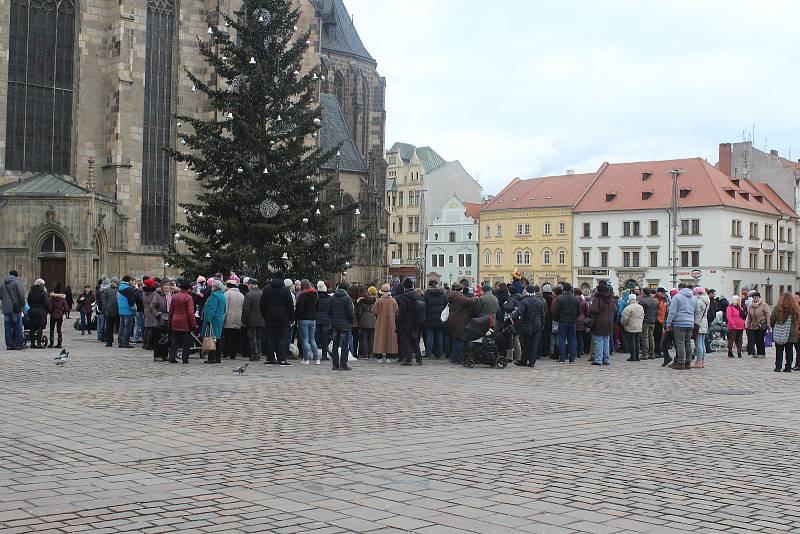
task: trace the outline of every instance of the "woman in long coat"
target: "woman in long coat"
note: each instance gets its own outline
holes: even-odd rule
[[[203,310],[203,322],[200,334],[204,337],[208,336],[216,338],[219,343],[220,337],[221,339],[224,322],[227,303],[223,293],[225,286],[221,280],[215,280],[213,290],[207,300]],[[208,352],[207,360],[203,363],[217,364],[221,363],[221,348],[218,343],[217,350]]]
[[[29,292],[27,299],[27,303],[29,307],[28,316],[30,330],[31,348],[46,348],[46,344],[42,344],[41,340],[44,328],[47,323],[47,319],[50,305],[50,300],[46,290],[44,281],[41,279],[37,279]]]
[[[385,356],[379,362],[386,363],[387,359],[390,355],[398,353],[398,347],[396,329],[396,319],[398,312],[398,306],[396,301],[392,296],[389,284],[385,284],[381,287],[380,296],[372,307],[372,312],[376,317],[373,352],[376,355],[381,355]]]
[[[450,355],[451,362],[455,363],[459,363],[463,362],[464,334],[465,327],[472,317],[472,311],[477,299],[464,296],[462,292],[463,286],[457,283],[453,285],[453,289],[448,295],[448,304],[449,308],[447,324],[448,333],[452,343]]]

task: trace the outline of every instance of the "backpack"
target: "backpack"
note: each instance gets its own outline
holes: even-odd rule
[[[774,343],[780,345],[785,345],[788,341],[790,336],[792,323],[791,316],[789,316],[782,323],[776,322],[772,330]]]

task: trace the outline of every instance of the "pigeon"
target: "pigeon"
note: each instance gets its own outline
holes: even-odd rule
[[[66,349],[62,349],[60,353],[55,357],[54,356],[54,360],[58,360],[64,358],[65,356],[68,360],[69,357],[69,354],[67,350]]]
[[[247,369],[248,368],[248,364],[246,363],[242,365],[235,369],[233,369],[233,373],[237,373],[241,376]]]
[[[55,362],[58,367],[64,367],[69,361],[69,353],[65,351],[62,351],[63,355],[60,355],[60,357]]]

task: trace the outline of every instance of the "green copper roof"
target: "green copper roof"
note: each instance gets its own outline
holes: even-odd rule
[[[0,194],[7,195],[40,196],[53,196],[71,194],[85,194],[89,191],[63,178],[64,177],[48,174],[38,174],[26,178],[22,178],[17,181],[0,186]]]
[[[419,147],[406,143],[396,142],[387,153],[398,153],[405,164],[409,164],[415,150],[422,166],[427,174],[447,163],[442,157],[431,148],[427,146],[423,147]]]

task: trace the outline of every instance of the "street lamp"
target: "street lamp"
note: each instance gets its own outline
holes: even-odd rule
[[[422,268],[423,270],[422,262],[422,258],[418,256],[418,257],[415,258],[415,266],[417,274],[417,279],[420,285],[419,286],[421,289],[422,285]]]

